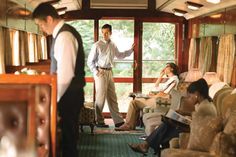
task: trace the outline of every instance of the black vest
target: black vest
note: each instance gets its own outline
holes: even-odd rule
[[[53,38],[50,54],[51,58],[51,65],[50,69],[51,73],[55,73],[57,70],[57,62],[55,58],[54,57],[54,49],[55,41],[59,34],[64,31],[68,31],[72,33],[77,40],[78,44],[78,50],[76,60],[76,62],[74,74],[75,75],[72,80],[69,87],[67,88],[74,89],[83,88],[85,85],[85,70],[84,72],[85,60],[84,62],[85,57],[84,53],[82,40],[80,35],[76,30],[76,29],[71,26],[67,24],[64,24],[60,30],[58,32],[55,38]],[[63,52],[66,53],[68,52]]]

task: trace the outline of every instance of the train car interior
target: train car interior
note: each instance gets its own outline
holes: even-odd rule
[[[0,0],[0,133],[0,157],[134,157],[139,156],[162,157],[236,157],[236,0]]]

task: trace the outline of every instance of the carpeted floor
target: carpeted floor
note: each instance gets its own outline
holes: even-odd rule
[[[106,129],[96,128],[95,129],[95,133],[94,135],[90,134],[90,130],[85,128],[85,132],[84,133],[80,133],[79,140],[79,157],[139,157],[143,155],[134,152],[128,147],[127,143],[138,143],[143,141],[138,139],[138,137],[142,135],[144,130],[140,129],[136,131],[126,132],[118,132],[113,130],[115,129],[111,128]],[[154,156],[152,151],[150,150],[147,156],[151,157]]]

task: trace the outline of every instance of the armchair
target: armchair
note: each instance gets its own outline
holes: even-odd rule
[[[197,157],[201,156],[202,157],[236,157],[236,121],[236,94],[231,94],[233,89],[228,86],[221,89],[214,95],[213,100],[216,106],[218,114],[218,121],[214,123],[221,123],[223,127],[216,129],[214,135],[203,139],[203,135],[194,134],[194,129],[191,128],[190,133],[183,133],[179,135],[179,139],[175,138],[170,141],[170,148],[164,149],[161,153],[162,157],[186,157],[190,156]],[[199,127],[204,130],[212,130],[212,125],[206,124],[203,121]],[[206,142],[210,143],[209,148],[204,151],[200,149]],[[191,140],[191,136],[199,139],[198,143],[195,141]],[[195,123],[193,118],[192,126],[196,125],[200,122]],[[192,146],[194,141],[195,146],[193,148]],[[208,134],[207,131],[203,134]]]
[[[143,110],[143,121],[145,128],[145,132],[148,136],[161,122],[161,115],[163,115],[171,108],[175,110],[179,108],[180,107],[179,105],[180,97],[183,95],[185,95],[186,89],[190,83],[188,82],[179,82],[178,86],[177,87],[177,91],[173,89],[170,93],[170,97],[168,98],[163,98],[161,97],[156,99],[156,106],[152,107],[145,107]]]

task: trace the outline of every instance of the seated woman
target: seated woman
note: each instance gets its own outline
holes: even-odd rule
[[[161,97],[168,96],[168,93],[174,88],[176,89],[179,82],[178,75],[178,68],[176,64],[172,63],[167,63],[165,68],[161,71],[160,76],[157,80],[155,84],[155,91],[159,92],[156,94],[151,93],[149,94],[150,98],[147,99],[143,98],[136,98],[130,102],[128,110],[126,117],[126,122],[121,126],[117,128],[114,129],[117,131],[125,131],[134,130],[136,125],[136,121],[138,117],[140,109],[141,110],[147,106],[155,106],[156,104],[156,99],[157,97]],[[163,78],[164,75],[166,75],[168,79],[167,81],[163,83],[161,82]]]
[[[163,122],[160,126],[149,135],[143,143],[137,144],[129,144],[129,146],[133,151],[144,154],[148,152],[149,147],[153,148],[155,152],[155,153],[160,154],[160,145],[164,146],[168,145],[169,141],[174,137],[178,137],[180,133],[185,131],[183,128],[174,126],[169,123],[167,123]],[[195,105],[195,112],[206,115],[212,116],[216,116],[217,112],[215,106],[211,101],[211,98],[209,97],[208,86],[205,80],[203,79],[198,79],[200,80],[191,83],[187,89],[187,96]]]

